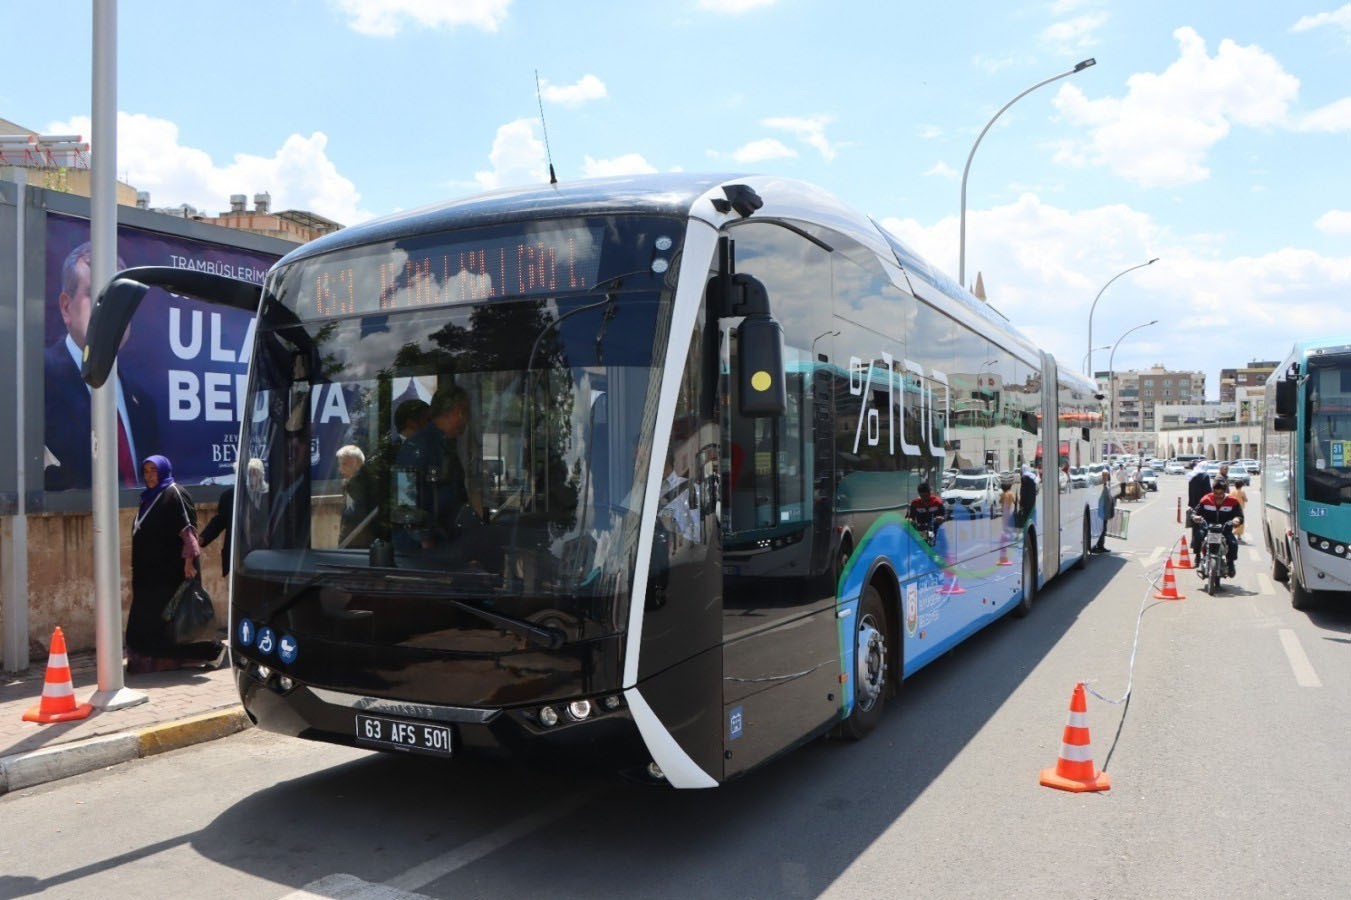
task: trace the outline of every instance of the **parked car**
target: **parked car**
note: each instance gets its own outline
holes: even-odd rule
[[[1245,458],[1235,461],[1246,465],[1248,471],[1251,476],[1256,476],[1261,474],[1261,470],[1259,462],[1254,459]]]
[[[941,492],[941,498],[948,507],[950,516],[956,517],[960,508],[966,508],[969,518],[997,518],[1000,511],[1000,477],[993,473],[956,475],[950,487]]]
[[[1158,474],[1153,468],[1145,467],[1140,468],[1140,480],[1143,491],[1158,491]]]
[[[1071,467],[1069,471],[1070,475],[1070,483],[1072,487],[1077,488],[1089,487],[1089,467]]]
[[[1240,462],[1233,462],[1229,464],[1228,477],[1230,484],[1240,484],[1244,486],[1249,486],[1251,482],[1251,472],[1246,463]]]
[[[1179,461],[1174,459],[1168,461],[1164,466],[1164,474],[1172,475],[1173,474],[1185,474],[1187,470],[1185,466]]]

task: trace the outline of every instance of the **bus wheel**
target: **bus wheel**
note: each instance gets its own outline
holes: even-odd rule
[[[1036,553],[1036,542],[1030,530],[1026,535],[1023,547],[1022,578],[1022,597],[1012,611],[1013,616],[1021,618],[1027,616],[1031,611],[1036,592],[1036,578],[1037,574]]]
[[[1292,609],[1303,611],[1307,610],[1313,605],[1314,599],[1313,593],[1303,586],[1298,577],[1289,577],[1289,585]]]
[[[1268,537],[1267,546],[1272,562],[1271,576],[1274,581],[1284,583],[1288,581],[1290,577],[1289,569],[1287,565],[1281,562],[1278,556],[1273,542]]]
[[[890,656],[887,641],[888,631],[886,613],[879,591],[870,583],[864,587],[858,610],[854,654],[854,706],[850,717],[841,723],[840,734],[848,740],[860,740],[877,726],[884,708],[888,689],[888,667]]]

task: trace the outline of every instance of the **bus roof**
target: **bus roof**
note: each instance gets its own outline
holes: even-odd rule
[[[292,251],[277,263],[278,267],[327,252],[420,235],[522,220],[611,214],[617,212],[702,218],[716,227],[723,221],[711,204],[695,204],[722,185],[746,184],[756,191],[764,205],[752,218],[819,223],[850,237],[875,254],[895,262],[906,275],[915,294],[959,316],[958,310],[987,322],[1005,336],[1002,343],[1035,361],[1035,345],[1013,324],[944,273],[935,268],[882,226],[852,208],[824,189],[802,181],[775,176],[720,173],[660,173],[589,179],[502,189],[448,201],[375,219],[331,233]],[[1062,370],[1062,375],[1079,385],[1080,378]]]

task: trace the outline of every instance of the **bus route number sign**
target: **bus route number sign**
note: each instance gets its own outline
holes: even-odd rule
[[[361,714],[357,714],[355,723],[358,742],[378,745],[389,748],[447,756],[452,754],[452,737],[450,726],[400,720]]]

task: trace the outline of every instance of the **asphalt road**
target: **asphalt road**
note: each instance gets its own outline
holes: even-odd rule
[[[1351,758],[1344,724],[1351,716],[1351,605],[1295,613],[1284,587],[1271,583],[1265,550],[1250,543],[1241,549],[1238,576],[1217,598],[1205,595],[1192,571],[1176,572],[1184,602],[1150,599],[1165,550],[1181,532],[1174,519],[1184,479],[1167,475],[1158,494],[1131,506],[1130,537],[1044,592],[1030,618],[1003,620],[911,679],[877,731],[860,744],[818,741],[733,784],[707,792],[668,792],[570,772],[548,772],[460,759],[451,764],[303,743],[253,732],[0,797],[0,897],[408,897],[1040,897],[1345,897],[1351,878],[1345,835],[1351,832]],[[1056,762],[1072,689],[1081,680],[1112,701],[1088,699],[1094,759],[1113,779],[1109,792],[1075,795],[1039,786],[1038,771]]]

